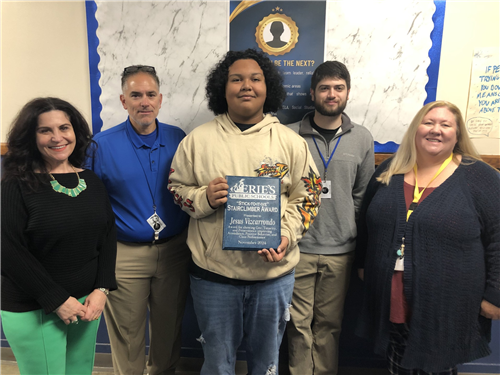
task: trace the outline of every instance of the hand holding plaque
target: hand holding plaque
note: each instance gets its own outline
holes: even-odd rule
[[[289,242],[288,238],[284,236],[281,236],[281,243],[276,250],[276,251],[272,248],[259,250],[258,253],[262,257],[265,262],[280,262],[284,257],[288,248]]]
[[[206,194],[208,202],[211,208],[215,209],[227,201],[228,187],[227,182],[223,177],[218,177],[210,182],[207,187]]]

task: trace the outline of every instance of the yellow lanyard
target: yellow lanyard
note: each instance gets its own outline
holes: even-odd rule
[[[414,198],[408,209],[407,214],[407,222],[414,209],[417,207],[418,203],[422,196],[425,190],[431,183],[446,167],[451,161],[453,157],[453,151],[450,156],[444,161],[437,172],[427,185],[423,190],[419,192],[417,176],[417,164],[414,165],[415,182],[414,193]]]
[[[414,165],[415,182],[414,193],[414,198],[408,209],[406,221],[407,221],[414,210],[418,205],[418,203],[422,196],[425,190],[431,183],[446,167],[451,161],[453,157],[453,152],[442,164],[437,172],[424,189],[420,192],[419,192],[417,176],[417,164]],[[404,255],[405,249],[405,237],[402,238],[402,243],[397,251],[397,253],[400,262],[403,262]],[[398,268],[397,268],[397,270],[403,270]]]

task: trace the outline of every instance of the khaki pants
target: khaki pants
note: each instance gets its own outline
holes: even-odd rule
[[[338,370],[338,350],[343,314],[344,303],[349,284],[351,267],[354,259],[354,251],[346,254],[334,255],[320,255],[301,253],[299,262],[295,270],[295,282],[292,302],[291,317],[287,329],[289,348],[289,366],[291,375],[318,375],[322,374],[335,375]]]
[[[188,266],[191,255],[186,244],[186,231],[163,244],[155,245],[118,242],[116,270],[117,290],[110,292],[104,313],[111,345],[114,371],[116,375],[143,375],[145,363],[145,335],[147,311],[149,307],[150,317],[149,323],[150,343],[147,371],[151,375],[174,374],[176,366],[180,358],[181,336],[181,327],[189,283]]]

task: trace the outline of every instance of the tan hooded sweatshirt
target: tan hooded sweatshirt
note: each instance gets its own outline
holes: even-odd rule
[[[201,268],[229,278],[243,280],[268,280],[288,274],[297,265],[299,258],[298,243],[316,217],[320,202],[321,181],[305,140],[279,122],[277,118],[269,114],[264,117],[262,121],[242,133],[228,115],[218,115],[214,120],[195,128],[180,144],[172,162],[168,187],[177,203],[191,216],[187,242],[192,253],[194,262]],[[288,238],[289,244],[286,254],[281,262],[266,262],[254,251],[242,251],[222,250],[223,217],[224,209],[223,205],[214,210],[209,205],[206,194],[207,185],[217,177],[224,177],[228,175],[280,177],[282,181],[281,188],[281,235]]]

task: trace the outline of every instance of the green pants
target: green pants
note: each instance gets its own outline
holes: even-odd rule
[[[79,324],[72,324],[66,325],[55,313],[47,314],[42,310],[36,310],[22,313],[15,312],[1,311],[2,325],[6,337],[16,358],[21,375],[91,375],[94,363],[96,336],[100,320],[88,322],[79,321]],[[79,299],[80,303],[84,303],[86,296]]]

